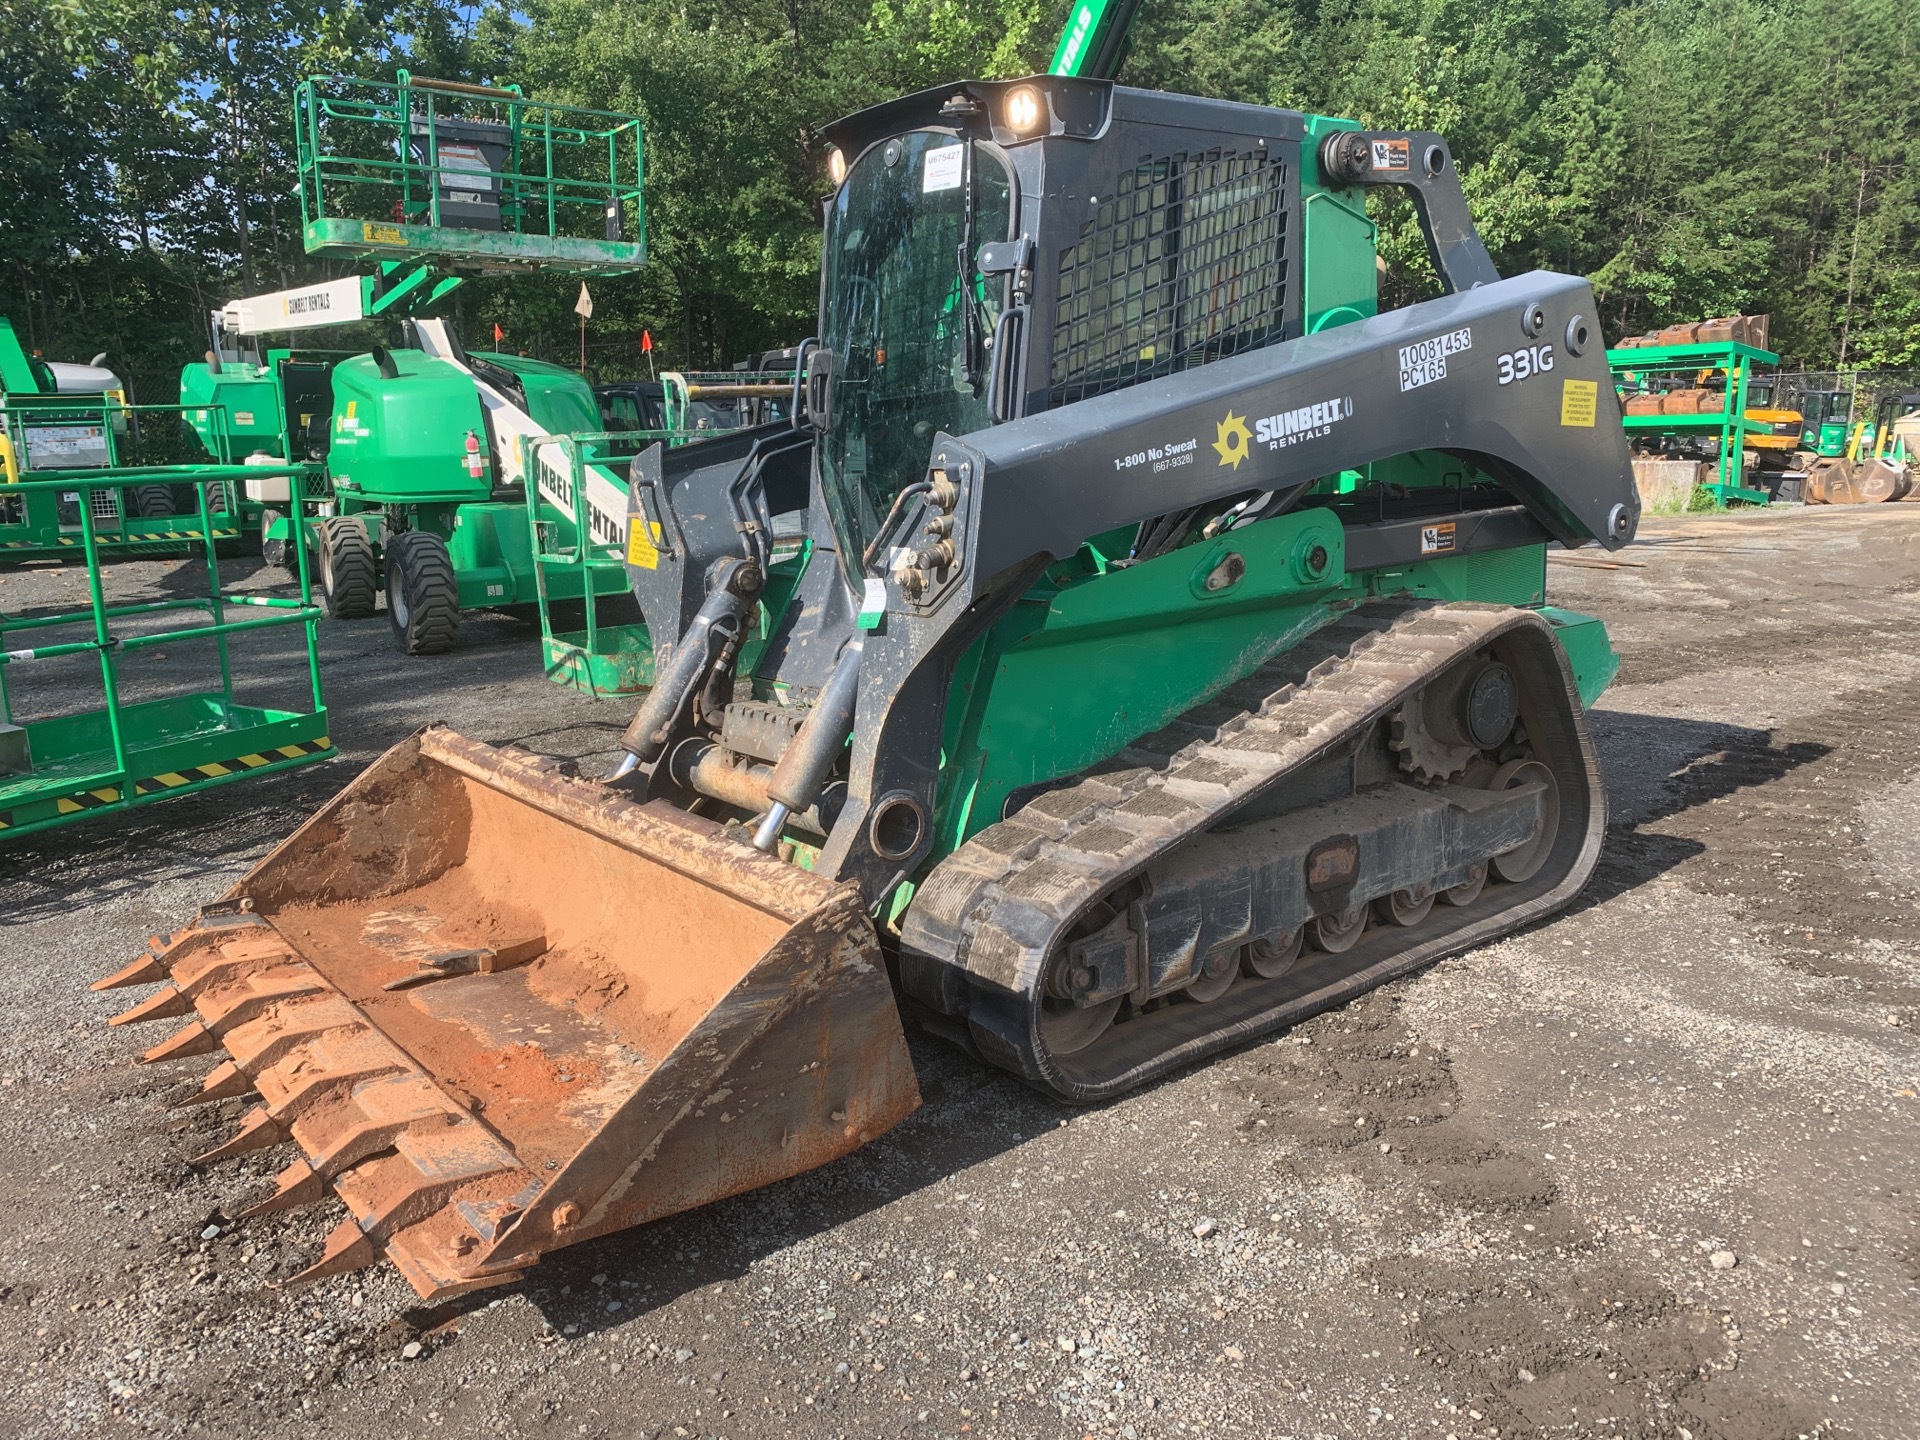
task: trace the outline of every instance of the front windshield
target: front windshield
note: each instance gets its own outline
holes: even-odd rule
[[[936,432],[967,434],[990,423],[988,400],[990,361],[986,343],[1000,310],[1002,285],[979,277],[974,260],[980,243],[1009,238],[1012,186],[998,154],[943,132],[919,131],[874,146],[855,164],[829,209],[825,240],[821,362],[831,369],[820,461],[825,499],[850,573],[859,574],[862,557],[901,487],[923,476]]]

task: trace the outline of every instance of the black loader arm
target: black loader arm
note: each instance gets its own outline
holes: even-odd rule
[[[1547,533],[1571,547],[1593,540],[1612,550],[1632,539],[1640,512],[1624,430],[1585,280],[1537,271],[1252,352],[966,436],[937,438],[933,466],[960,480],[951,541],[978,577],[990,577],[1037,554],[1070,556],[1087,537],[1130,523],[1250,491],[1277,491],[1415,450],[1446,451],[1500,479]],[[934,572],[919,608],[929,610],[940,598]]]
[[[1451,293],[1493,283],[1500,278],[1470,216],[1447,142],[1437,132],[1342,130],[1329,135],[1321,145],[1317,157],[1323,178],[1333,183],[1404,187],[1412,198],[1435,271]]]

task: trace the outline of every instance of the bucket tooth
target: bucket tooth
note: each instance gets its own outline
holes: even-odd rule
[[[115,1027],[155,1019],[175,1017],[192,1013],[192,1001],[176,986],[168,984],[144,1001],[109,1019],[107,1023]]]
[[[321,1148],[309,1148],[316,1170],[329,1179],[394,1145],[400,1136],[420,1121],[441,1128],[462,1123],[435,1085],[418,1074],[402,1073],[356,1086],[349,1115],[329,1114],[329,1133]],[[319,1137],[305,1133],[309,1127],[301,1126],[303,1147]]]
[[[304,975],[310,983],[319,983],[317,975],[270,929],[257,934],[225,938],[217,945],[205,947],[186,958],[173,962],[170,967],[174,982],[199,1004],[227,987],[257,977],[290,971]]]
[[[237,1133],[226,1142],[192,1159],[187,1163],[197,1168],[221,1160],[284,1142],[288,1137],[286,1132],[271,1116],[262,1104],[251,1109],[243,1118]]]
[[[347,1031],[364,1028],[364,1022],[345,998],[326,992],[272,1007],[262,1016],[228,1028],[216,1025],[225,1048],[248,1072],[258,1074],[278,1065],[296,1050],[333,1031]]]
[[[223,1036],[232,1028],[260,1018],[282,1004],[328,993],[328,988],[312,968],[295,961],[282,968],[241,976],[226,984],[202,989],[190,985],[186,987],[198,1008],[215,1030]]]
[[[373,1240],[364,1233],[352,1218],[347,1218],[330,1234],[317,1261],[285,1282],[289,1288],[300,1288],[331,1276],[364,1268],[376,1262],[380,1252]]]
[[[167,1040],[147,1050],[140,1058],[140,1063],[147,1064],[210,1053],[219,1048],[219,1040],[204,1024],[197,1020],[190,1023]]]
[[[515,1156],[480,1123],[462,1118],[457,1124],[429,1123],[412,1126],[394,1138],[391,1155],[381,1155],[337,1176],[333,1187],[367,1231],[386,1239],[438,1212],[455,1191],[494,1175],[514,1181],[507,1189],[518,1189],[526,1173]]]
[[[247,1094],[254,1089],[254,1081],[230,1059],[222,1063],[207,1075],[199,1092],[171,1104],[170,1109],[179,1109]]]
[[[90,989],[95,992],[165,981],[170,974],[159,956],[157,946],[118,971],[92,983]]]
[[[236,1218],[244,1220],[316,1202],[325,1197],[326,1185],[320,1174],[304,1159],[296,1159],[278,1175],[276,1193],[238,1213]]]
[[[358,1030],[344,1035],[326,1034],[296,1047],[283,1061],[261,1071],[256,1082],[268,1111],[289,1128],[316,1105],[349,1091],[358,1083],[411,1068],[404,1055],[388,1040],[362,1023]]]

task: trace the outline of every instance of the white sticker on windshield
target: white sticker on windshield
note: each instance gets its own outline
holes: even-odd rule
[[[953,145],[926,152],[924,161],[923,192],[928,194],[960,187],[963,176],[964,146]]]

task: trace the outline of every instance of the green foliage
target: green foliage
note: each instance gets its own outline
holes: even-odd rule
[[[204,313],[231,296],[340,272],[301,254],[291,187],[290,91],[309,72],[517,81],[533,96],[639,113],[646,123],[650,265],[638,275],[595,282],[590,363],[607,376],[639,371],[638,332],[652,331],[660,364],[720,365],[812,331],[826,120],[890,96],[965,76],[1004,77],[1044,67],[1066,15],[1064,0],[475,0],[18,0],[0,0],[0,305],[50,358],[82,358],[104,349],[153,398],[165,398],[175,366],[201,352]],[[1503,271],[1549,267],[1592,276],[1609,337],[1724,312],[1770,310],[1785,359],[1809,365],[1920,366],[1920,9],[1900,0],[1357,0],[1148,0],[1137,23],[1125,81],[1447,133],[1476,219]],[[491,279],[463,288],[456,312],[470,339],[570,362],[576,353],[575,281]],[[1409,206],[1376,196],[1390,303],[1429,295],[1435,286]]]

